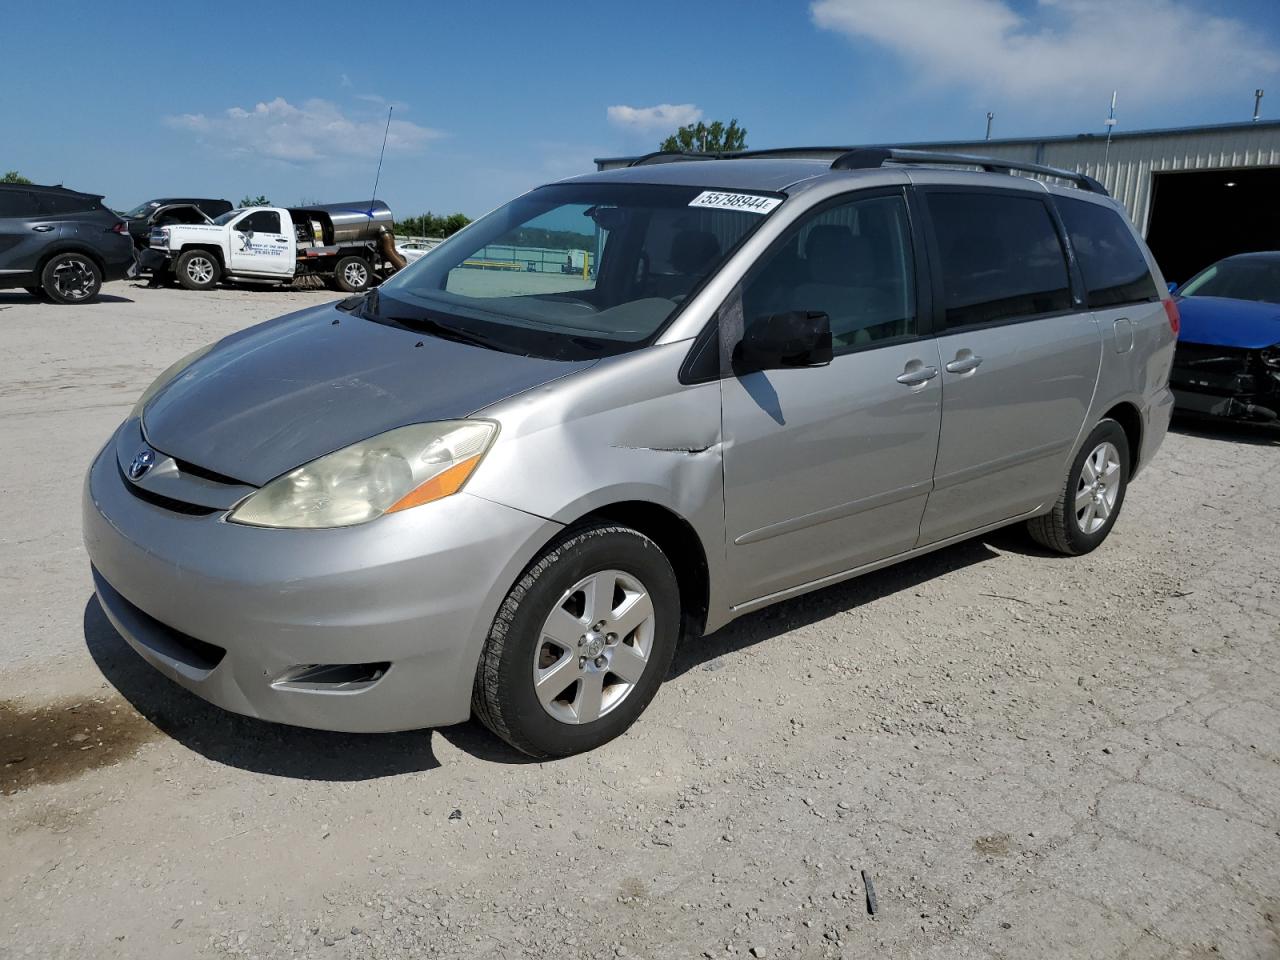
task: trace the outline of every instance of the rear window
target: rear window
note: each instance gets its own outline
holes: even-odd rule
[[[1128,303],[1158,299],[1158,292],[1145,258],[1127,225],[1117,211],[1094,203],[1059,196],[1056,202],[1081,269],[1087,289],[1087,303],[1090,308],[1103,308]]]
[[[998,322],[1068,310],[1071,305],[1070,283],[1063,248],[1047,205],[1038,198],[1006,194],[926,191],[925,195],[938,244],[944,293],[945,321],[948,328]]]
[[[33,196],[30,191],[20,190],[6,190],[0,189],[0,217],[31,217],[37,215],[37,207]]]

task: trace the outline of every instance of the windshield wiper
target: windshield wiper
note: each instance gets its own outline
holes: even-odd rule
[[[405,317],[386,315],[384,319],[441,339],[478,346],[505,352],[513,352],[510,348],[493,339],[478,333],[447,325],[429,317]]]

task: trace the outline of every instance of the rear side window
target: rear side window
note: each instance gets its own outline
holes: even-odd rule
[[[1158,299],[1158,292],[1144,256],[1127,225],[1117,211],[1101,205],[1059,196],[1056,202],[1081,269],[1087,289],[1087,303],[1090,308],[1102,308],[1128,303]]]
[[[925,195],[940,254],[946,326],[953,327],[990,323],[1068,310],[1071,305],[1070,283],[1062,245],[1047,205],[1038,198],[1007,194],[926,191]]]
[[[95,209],[98,205],[93,199],[58,193],[36,193],[39,213],[43,215],[61,215],[85,212]]]

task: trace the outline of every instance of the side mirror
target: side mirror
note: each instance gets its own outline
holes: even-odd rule
[[[793,311],[757,317],[749,324],[734,354],[734,368],[741,373],[782,368],[824,366],[832,361],[833,349],[829,315],[824,312],[814,311]]]
[[[1169,281],[1167,286],[1169,294],[1175,294],[1179,288],[1179,284],[1173,281]]]

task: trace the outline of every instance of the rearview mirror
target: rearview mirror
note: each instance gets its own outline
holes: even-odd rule
[[[1167,287],[1169,294],[1175,294],[1179,287],[1178,283],[1173,281],[1169,281]]]
[[[828,313],[817,311],[792,311],[757,317],[748,326],[734,354],[734,367],[739,372],[798,367],[824,366],[831,362],[833,355],[832,337]]]

